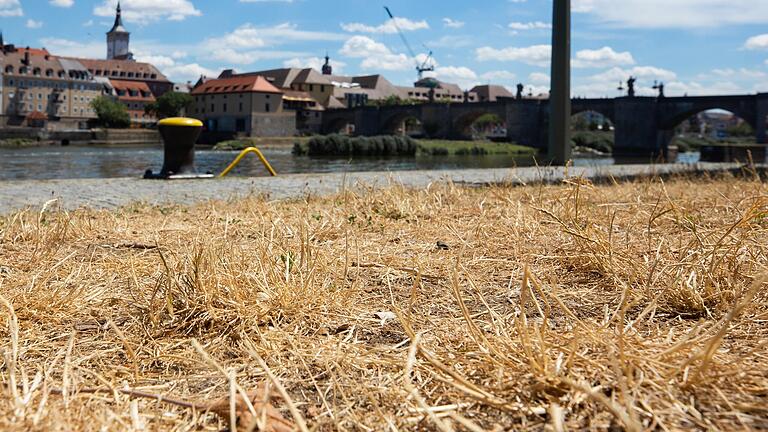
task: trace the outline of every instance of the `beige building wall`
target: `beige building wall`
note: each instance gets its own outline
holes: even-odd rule
[[[46,113],[50,119],[59,118],[73,118],[86,120],[96,118],[96,114],[90,104],[93,100],[101,95],[101,85],[97,83],[72,80],[47,79],[42,77],[10,75],[3,75],[3,86],[2,103],[4,115],[23,117],[34,111]]]
[[[321,105],[326,106],[330,98],[333,94],[334,86],[332,85],[320,84],[307,84],[304,83],[300,84],[292,84],[292,90],[303,91],[309,93],[311,97],[317,101]]]

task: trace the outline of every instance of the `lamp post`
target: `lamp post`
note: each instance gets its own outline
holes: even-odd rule
[[[571,104],[570,93],[571,87],[570,83],[571,75],[571,50],[570,35],[571,19],[570,0],[553,0],[553,19],[551,81],[549,134],[549,157],[555,165],[563,165],[571,159],[570,131]]]

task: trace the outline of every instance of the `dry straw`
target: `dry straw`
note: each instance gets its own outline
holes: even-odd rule
[[[757,179],[719,178],[654,179],[600,186],[575,178],[557,186],[465,188],[438,184],[422,190],[355,188],[333,197],[284,202],[255,198],[190,207],[133,206],[114,211],[58,212],[53,205],[0,218],[0,430],[339,430],[343,431],[652,430],[743,430],[768,428],[768,188]]]

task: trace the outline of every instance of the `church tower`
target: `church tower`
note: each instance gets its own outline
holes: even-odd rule
[[[107,34],[107,59],[131,59],[132,55],[129,50],[130,33],[124,28],[122,21],[120,4],[118,1],[116,12],[115,22],[112,29]]]

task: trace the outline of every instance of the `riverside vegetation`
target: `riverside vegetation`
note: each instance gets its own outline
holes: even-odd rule
[[[118,210],[56,211],[55,203],[0,218],[0,430],[217,430],[237,424],[237,430],[470,430],[564,431],[569,430],[756,430],[768,428],[768,188],[758,177],[650,179],[599,186],[575,177],[555,186],[465,188],[443,183],[416,190],[393,186],[383,189],[354,184],[336,196],[280,202],[257,196],[196,206],[151,207],[135,205]]]
[[[304,143],[297,143],[294,147],[293,154],[300,155],[322,156],[327,155],[354,156],[414,156],[418,155],[433,156],[446,156],[508,154],[531,155],[536,153],[535,149],[510,143],[498,143],[487,141],[422,140],[404,136],[351,137],[342,135],[315,136]]]

